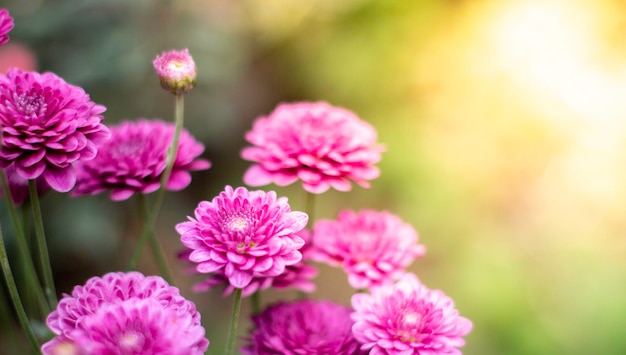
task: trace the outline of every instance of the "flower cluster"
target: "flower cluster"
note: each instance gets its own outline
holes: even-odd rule
[[[286,267],[300,262],[302,258],[300,250],[304,245],[304,240],[298,234],[307,225],[308,217],[305,213],[291,210],[285,197],[277,198],[276,192],[250,191],[243,187],[233,188],[227,185],[225,190],[211,201],[201,201],[195,211],[195,218],[189,216],[189,221],[178,224],[175,229],[181,236],[181,243],[190,250],[189,261],[197,263],[196,271],[200,273],[222,272],[234,288],[244,288],[249,285],[255,277],[276,277],[285,272]]]
[[[377,135],[373,127],[360,119],[353,113],[343,108],[335,107],[323,102],[311,103],[280,104],[269,116],[259,118],[254,124],[253,129],[246,134],[246,140],[253,146],[244,148],[241,153],[242,158],[255,163],[245,173],[243,182],[254,187],[272,183],[281,186],[286,186],[300,180],[305,190],[312,193],[323,193],[331,187],[340,191],[347,191],[351,189],[350,180],[363,187],[369,187],[369,181],[378,177],[380,172],[374,164],[380,160],[383,147],[376,143]]]
[[[0,149],[0,169],[14,165],[16,173],[24,179],[35,179],[42,176],[52,189],[62,192],[68,192],[74,187],[76,180],[76,173],[73,165],[80,160],[92,160],[97,154],[97,144],[109,138],[109,131],[102,123],[105,107],[92,102],[82,88],[68,84],[64,80],[52,73],[24,72],[14,67],[5,75],[0,75],[0,122],[2,137]]]
[[[166,166],[167,150],[171,143],[175,128],[173,124],[156,119],[152,120],[141,119],[134,121],[127,121],[111,127],[111,139],[98,145],[99,154],[92,160],[77,164],[77,183],[73,196],[91,195],[110,190],[111,199],[116,201],[128,199],[136,192],[146,194],[157,190],[160,186],[162,174]],[[204,152],[204,146],[195,140],[189,132],[183,130],[180,135],[180,139],[173,165],[172,172],[165,188],[169,190],[182,190],[190,184],[191,178],[189,171],[207,169],[211,166],[209,161],[197,158]]]
[[[316,290],[312,280],[317,272],[312,260],[344,268],[350,285],[359,291],[352,298],[352,308],[330,302],[305,299],[274,304],[251,318],[254,326],[241,350],[244,355],[300,354],[375,355],[430,355],[457,354],[473,324],[459,315],[451,299],[440,291],[428,289],[405,269],[425,251],[414,228],[389,212],[342,210],[336,220],[318,220],[312,229],[305,229],[310,218],[306,213],[292,210],[286,197],[278,197],[275,192],[228,186],[210,201],[200,201],[192,216],[175,227],[184,248],[180,258],[194,265],[193,272],[207,275],[194,289],[198,291],[225,285],[225,294],[236,293],[235,310],[241,298],[265,289],[291,287],[307,293]],[[24,202],[35,183],[39,195],[49,189],[80,196],[109,191],[112,201],[126,200],[136,193],[146,194],[159,190],[181,190],[191,183],[190,171],[208,169],[212,164],[201,157],[205,147],[182,127],[182,106],[177,106],[175,125],[158,119],[127,121],[107,129],[102,123],[105,107],[92,102],[83,89],[69,84],[55,74],[23,71],[15,68],[0,77],[0,167],[7,176],[9,190],[16,205]],[[209,345],[196,307],[160,276],[145,276],[138,272],[116,272],[93,278],[64,296],[45,321],[55,336],[41,347],[43,354],[131,354],[193,355],[205,353]],[[259,118],[245,137],[251,145],[241,151],[242,158],[253,163],[244,174],[244,182],[252,187],[273,183],[282,187],[299,181],[308,193],[318,194],[330,190],[349,191],[354,183],[366,188],[381,173],[376,165],[384,149],[377,141],[377,130],[350,111],[324,102],[281,104],[269,116]],[[182,105],[182,96],[196,85],[196,64],[186,50],[164,52],[152,61],[163,88],[176,95],[176,105]],[[14,22],[6,10],[0,10],[0,44],[6,43]],[[141,236],[154,237],[154,226],[161,200],[156,197],[155,209],[150,211]],[[46,242],[37,226],[37,243]],[[42,256],[42,270],[52,275]]]
[[[47,325],[57,336],[42,347],[43,354],[58,354],[63,349],[72,349],[79,354],[180,354],[203,354],[210,344],[204,336],[204,329],[200,323],[200,315],[196,310],[195,305],[181,296],[177,288],[171,286],[160,277],[154,276],[147,277],[137,272],[128,273],[111,273],[88,280],[84,286],[76,286],[71,295],[65,295],[56,308],[47,318]]]
[[[425,250],[423,246],[417,243],[418,236],[413,227],[405,223],[398,217],[390,213],[365,210],[358,213],[348,210],[340,212],[337,221],[325,220],[317,221],[314,228],[314,260],[327,263],[334,266],[341,266],[347,274],[350,285],[356,289],[366,289],[395,281],[404,275],[406,267],[410,265],[416,257],[421,257]]]

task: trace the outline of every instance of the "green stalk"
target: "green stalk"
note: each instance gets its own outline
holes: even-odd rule
[[[315,196],[317,195],[309,192],[306,192],[305,201],[305,212],[307,213],[309,222],[308,225],[311,226],[313,225],[315,212]]]
[[[20,325],[25,332],[29,343],[33,349],[33,354],[40,354],[40,348],[21,301],[17,287],[14,280],[7,254],[0,226],[0,266],[2,270],[12,303],[17,315]]]
[[[4,170],[0,170],[0,178],[2,186],[2,190],[6,200],[10,216],[15,232],[19,256],[26,281],[27,291],[33,292],[37,301],[42,316],[44,317],[51,311],[47,303],[46,298],[41,287],[40,282],[31,255],[23,226],[24,220],[20,221],[18,216],[17,209],[12,198],[6,174]]]
[[[150,236],[150,242],[152,251],[160,273],[164,278],[166,280],[171,283],[172,278],[170,270],[168,266],[166,258],[160,243],[153,230]],[[141,194],[139,197],[140,203],[141,205],[142,215],[145,221],[148,211],[148,207],[145,195]]]
[[[257,290],[250,296],[252,312],[255,315],[260,313],[261,309],[261,291]]]
[[[235,341],[239,320],[241,304],[242,293],[242,289],[236,287],[235,292],[235,297],[233,307],[233,311],[231,317],[231,321],[227,343],[227,347],[226,350],[225,355],[231,355],[234,349]]]
[[[56,308],[57,302],[56,293],[46,240],[44,230],[44,228],[39,199],[35,179],[29,179],[29,186],[30,198],[35,227],[37,248],[39,254],[40,266],[42,270],[44,291],[51,309]]]
[[[175,130],[173,138],[167,154],[166,167],[161,177],[161,185],[155,196],[152,207],[146,219],[141,235],[133,253],[129,266],[129,270],[135,270],[143,247],[149,238],[154,239],[152,242],[153,246],[157,245],[158,241],[154,232],[155,224],[157,218],[163,201],[167,183],[171,175],[172,170],[178,147],[180,135],[183,127],[184,117],[184,94],[176,95],[175,106]],[[159,245],[158,249],[153,247],[153,252],[156,259],[162,258],[162,262],[166,265],[165,259],[162,255],[162,251]],[[171,284],[172,281],[166,266],[165,270],[160,270],[162,276]]]

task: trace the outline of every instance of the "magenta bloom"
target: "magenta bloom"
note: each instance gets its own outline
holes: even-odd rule
[[[251,295],[257,291],[269,288],[282,289],[293,288],[303,292],[309,293],[315,291],[316,286],[312,280],[317,274],[317,270],[314,266],[310,264],[312,250],[309,243],[309,231],[303,230],[297,234],[304,239],[305,244],[300,251],[302,254],[302,261],[292,265],[287,265],[283,273],[274,277],[267,277],[255,276],[249,284],[242,289],[242,296],[245,297]],[[223,269],[208,276],[208,278],[202,282],[195,285],[193,289],[198,292],[205,291],[215,287],[224,286],[224,296],[230,295],[235,289],[230,283],[224,274]],[[181,258],[188,261],[191,250],[184,252]]]
[[[166,90],[176,95],[184,94],[190,90],[195,86],[197,75],[195,62],[189,53],[188,48],[181,51],[171,50],[173,51],[164,52],[153,60],[153,66],[160,80],[161,86]]]
[[[13,202],[17,206],[22,205],[27,199],[28,201],[30,195],[28,181],[17,174],[14,164],[4,169],[7,177],[9,188]],[[38,196],[42,196],[51,188],[42,177],[38,177],[36,181]],[[0,188],[0,196],[3,196],[3,192]]]
[[[200,273],[222,272],[234,288],[244,288],[250,284],[254,277],[275,277],[285,272],[286,267],[300,262],[302,258],[300,250],[305,242],[298,234],[307,225],[308,217],[304,212],[291,211],[286,197],[277,198],[275,192],[249,191],[243,187],[233,188],[227,185],[225,190],[211,201],[201,201],[195,211],[195,218],[190,217],[188,222],[179,223],[175,228],[181,236],[181,242],[192,251],[189,256],[189,261],[197,263],[196,271]]]
[[[399,282],[392,286],[385,286],[372,289],[371,295],[360,293],[352,296],[352,304],[354,311],[352,318],[355,322],[352,330],[355,337],[362,345],[361,350],[371,350],[369,354],[374,355],[454,355],[461,355],[459,348],[465,344],[463,337],[471,331],[473,325],[468,319],[461,317],[456,309],[452,300],[439,290],[430,290],[420,283],[414,274],[407,274]]]
[[[23,72],[15,67],[5,75],[0,75],[0,127],[2,131],[2,141],[0,149],[0,168],[6,168],[13,164],[18,175],[25,179],[35,179],[42,176],[52,189],[65,193],[74,187],[76,180],[75,171],[73,166],[76,162],[94,159],[97,152],[96,144],[109,138],[109,130],[101,123],[105,107],[94,103],[80,87],[69,85],[64,80],[52,73]]]
[[[313,233],[314,254],[312,259],[334,266],[341,266],[348,275],[348,280],[351,286],[357,289],[365,289],[387,283],[391,283],[405,274],[405,268],[411,264],[415,258],[423,256],[425,249],[418,241],[418,235],[411,225],[405,223],[398,217],[390,213],[365,210],[357,213],[349,210],[340,212],[337,220],[320,220],[316,222]]]
[[[78,175],[76,188],[73,192],[73,196],[92,195],[107,190],[111,191],[111,199],[116,201],[128,199],[135,193],[149,193],[159,189],[161,176],[166,167],[167,153],[168,148],[171,144],[175,128],[174,124],[161,121],[141,119],[137,121],[127,121],[111,127],[111,139],[99,145],[97,156],[92,160],[77,165]],[[190,184],[191,178],[189,171],[209,169],[211,165],[209,161],[197,158],[204,152],[204,146],[195,140],[191,134],[183,129],[180,136],[179,144],[171,175],[166,186],[168,190],[182,190]]]
[[[7,43],[10,39],[8,33],[13,29],[14,25],[14,20],[10,15],[8,10],[4,9],[0,9],[0,45]]]
[[[47,326],[58,336],[42,346],[43,354],[53,354],[58,347],[67,348],[78,347],[83,353],[94,354],[143,354],[147,353],[164,354],[201,354],[207,349],[209,342],[204,336],[204,329],[200,323],[200,315],[197,311],[194,304],[181,296],[177,288],[171,286],[159,276],[145,276],[137,272],[122,273],[120,272],[92,278],[83,286],[76,286],[71,295],[64,295],[57,307],[47,318]]]
[[[273,183],[280,186],[285,186],[300,180],[305,190],[312,193],[323,193],[332,187],[340,191],[351,190],[351,180],[363,187],[369,187],[369,180],[379,177],[379,169],[373,165],[380,160],[383,147],[376,143],[377,134],[373,127],[360,119],[353,113],[343,108],[335,107],[323,102],[312,103],[302,102],[290,104],[281,104],[268,116],[257,119],[251,131],[247,132],[245,139],[254,146],[244,148],[241,153],[242,158],[256,163],[247,170],[244,176],[244,182],[254,187]]]
[[[366,354],[361,351],[351,331],[353,322],[350,318],[350,309],[329,301],[316,301],[307,299],[289,303],[279,303],[268,308],[258,315],[252,317],[254,327],[248,340],[249,344],[241,349],[242,355],[312,354],[355,355]]]
[[[195,325],[191,314],[178,312],[174,309],[162,307],[158,301],[153,299],[131,299],[118,304],[107,305],[102,307],[94,314],[84,319],[70,335],[79,349],[86,354],[97,355],[122,354],[131,354],[142,355],[147,354],[176,355],[203,354],[203,350],[198,346],[198,342],[204,339],[204,330],[201,326]]]

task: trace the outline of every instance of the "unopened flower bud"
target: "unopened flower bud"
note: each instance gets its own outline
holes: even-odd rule
[[[160,80],[161,86],[166,90],[175,95],[185,94],[195,86],[197,76],[195,63],[193,59],[189,54],[188,48],[181,51],[171,50],[173,51],[164,52],[156,57],[152,63]]]

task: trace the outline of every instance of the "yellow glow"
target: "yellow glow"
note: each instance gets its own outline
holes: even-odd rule
[[[620,215],[626,190],[626,119],[626,35],[623,30],[624,6],[609,0],[493,0],[469,3],[447,25],[441,36],[429,47],[427,58],[421,59],[419,78],[422,90],[427,90],[429,110],[434,118],[430,127],[434,139],[423,143],[438,152],[437,161],[453,175],[461,177],[471,191],[489,187],[488,203],[513,209],[519,226],[570,238],[572,234],[584,235],[584,231],[597,233],[600,225],[608,230],[607,218]]]
[[[585,120],[622,125],[623,115],[626,110],[626,67],[611,70],[605,67],[606,58],[600,57],[606,53],[603,32],[609,14],[602,2],[586,2],[567,0],[542,0],[516,2],[503,7],[496,14],[488,30],[493,34],[501,64],[520,82],[536,93],[559,101],[567,108]]]

